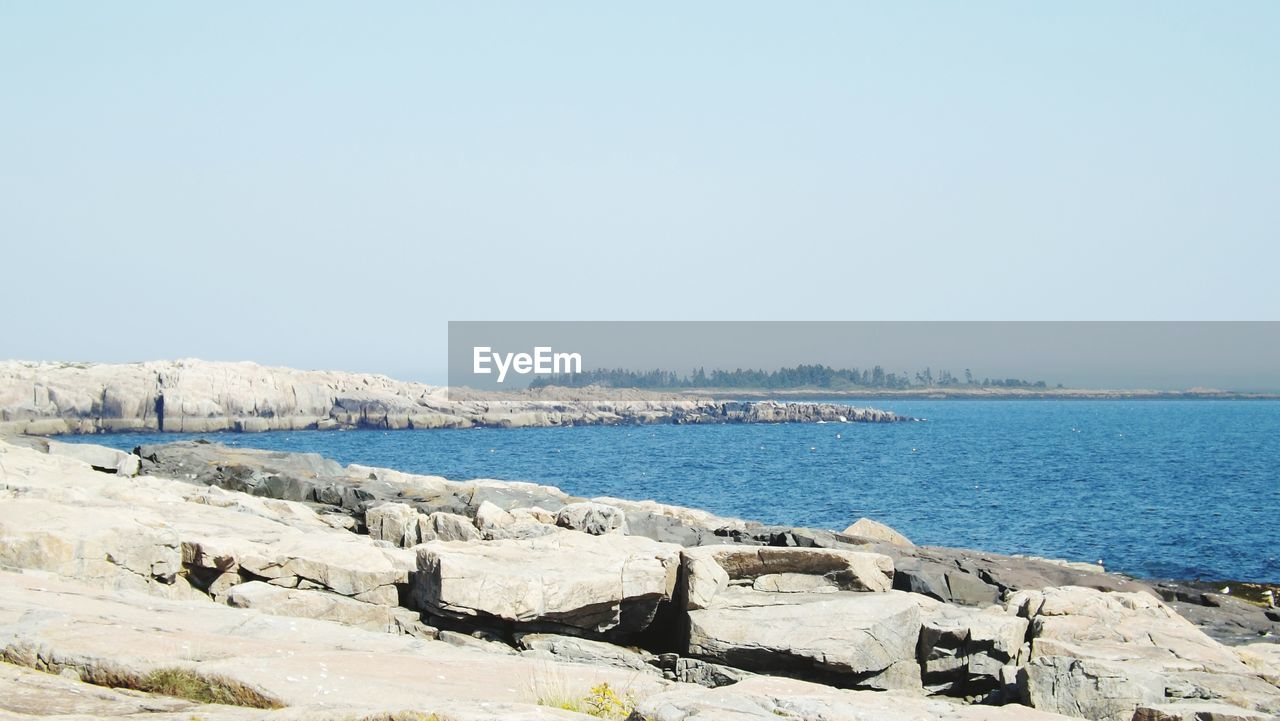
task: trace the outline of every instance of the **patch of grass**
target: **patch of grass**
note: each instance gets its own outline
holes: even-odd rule
[[[597,718],[615,721],[624,721],[632,716],[635,709],[636,701],[632,693],[628,692],[620,694],[606,682],[593,687],[582,697],[565,696],[538,698],[537,703],[544,706],[586,714]]]
[[[129,680],[124,685],[135,690],[186,699],[197,703],[230,705],[263,709],[282,708],[283,704],[237,681],[214,675],[204,675],[185,668],[165,668],[159,669],[139,678]]]

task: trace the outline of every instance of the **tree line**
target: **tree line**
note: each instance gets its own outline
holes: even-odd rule
[[[826,365],[802,365],[769,371],[759,369],[713,370],[709,372],[701,367],[684,374],[669,370],[593,369],[578,373],[543,375],[536,377],[530,384],[531,388],[554,386],[569,387],[584,387],[594,385],[617,388],[660,389],[703,388],[782,389],[817,388],[835,390],[860,389],[893,389],[979,387],[1016,388],[1047,388],[1044,380],[1030,381],[1025,379],[977,377],[967,368],[961,378],[945,370],[935,373],[930,367],[914,373],[889,371],[878,365],[870,369],[846,368],[837,369]]]

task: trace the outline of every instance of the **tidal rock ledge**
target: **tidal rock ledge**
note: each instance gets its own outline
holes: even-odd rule
[[[236,682],[286,709],[261,711],[157,700],[154,708],[207,719],[433,718],[437,721],[592,718],[548,703],[582,710],[602,683],[624,695],[630,721],[761,721],[782,718],[904,721],[1085,718],[1097,721],[1267,720],[1280,714],[1280,648],[1267,628],[1245,645],[1225,645],[1182,616],[1149,585],[1087,565],[906,544],[880,527],[870,537],[812,529],[768,526],[654,502],[577,498],[551,486],[490,480],[457,481],[331,461],[315,455],[236,449],[199,441],[140,447],[132,464],[104,450],[23,438],[0,443],[0,675],[0,718],[37,718],[29,709],[68,708],[84,717],[137,717],[139,696],[85,690],[84,683],[127,680],[169,667]],[[29,705],[33,687],[44,702]]]

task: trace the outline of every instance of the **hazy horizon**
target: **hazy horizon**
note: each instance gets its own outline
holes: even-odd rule
[[[0,357],[92,360],[196,357],[440,379],[446,365],[446,323],[456,319],[629,320],[1274,320],[1280,318],[1275,269],[1279,266],[1280,94],[1266,90],[1280,74],[1280,5],[1265,2],[1032,5],[1009,2],[779,5],[755,2],[626,5],[585,3],[224,3],[215,7],[161,3],[91,4],[51,1],[0,5],[0,74],[8,100],[0,121],[0,218],[10,303]]]

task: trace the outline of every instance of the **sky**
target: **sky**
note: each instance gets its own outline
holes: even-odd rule
[[[0,246],[8,304],[0,358],[114,362],[185,357],[378,372],[436,382],[444,378],[448,320],[1280,320],[1280,84],[1280,3],[658,2],[109,3],[0,1]]]

